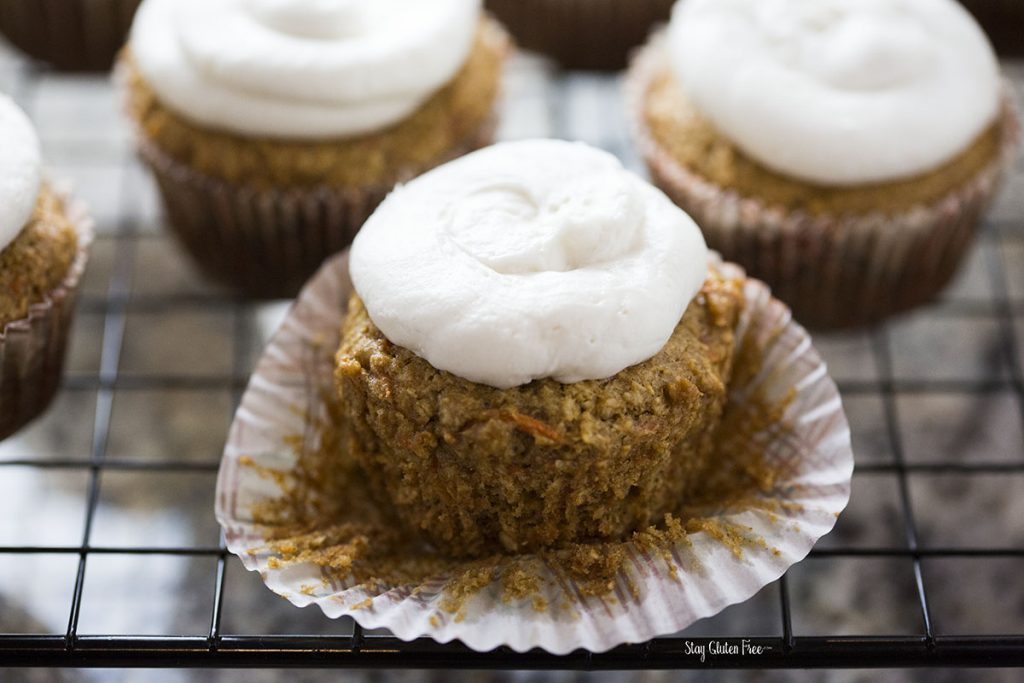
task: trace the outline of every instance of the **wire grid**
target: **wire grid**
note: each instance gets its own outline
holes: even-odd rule
[[[215,473],[218,462],[185,458],[109,457],[116,398],[147,392],[228,391],[237,406],[251,364],[247,354],[257,342],[247,322],[262,307],[219,292],[138,292],[140,246],[159,237],[138,228],[139,171],[127,145],[109,145],[122,172],[118,203],[110,213],[105,241],[114,253],[105,292],[84,296],[79,313],[101,318],[99,361],[94,371],[68,375],[64,392],[96,392],[89,453],[0,458],[0,479],[11,467],[86,472],[84,528],[79,543],[60,545],[0,545],[0,555],[15,563],[25,556],[67,556],[77,561],[65,630],[31,635],[0,635],[0,665],[284,667],[292,666],[619,669],[625,668],[750,667],[855,667],[929,665],[1024,665],[1024,602],[1006,631],[949,635],[936,629],[932,594],[938,584],[927,582],[926,562],[939,559],[1009,560],[1018,576],[1024,574],[1024,542],[1011,535],[1004,543],[959,545],[923,543],[911,484],[916,475],[1024,475],[1024,382],[1018,326],[1024,305],[1013,293],[1024,291],[1007,271],[1007,254],[1024,248],[1024,216],[1017,212],[1019,201],[998,212],[982,238],[982,261],[973,269],[989,279],[986,295],[949,300],[923,314],[924,322],[950,320],[997,324],[996,362],[1007,372],[975,378],[906,375],[897,366],[907,353],[893,349],[902,332],[887,326],[861,336],[878,375],[856,368],[839,382],[847,401],[863,397],[880,401],[891,458],[859,463],[857,475],[872,474],[896,483],[902,544],[823,543],[802,566],[835,558],[901,561],[912,565],[912,630],[899,636],[795,628],[794,586],[789,574],[771,588],[778,611],[777,635],[685,633],[599,654],[580,652],[558,658],[539,651],[520,655],[504,649],[478,654],[458,645],[440,645],[426,639],[405,644],[386,633],[366,633],[356,623],[343,635],[292,635],[271,631],[242,636],[224,628],[230,557],[223,544],[121,545],[94,542],[104,476],[165,476],[175,473]],[[206,558],[215,562],[215,571],[203,580],[213,596],[202,635],[80,634],[89,569],[106,556]],[[541,61],[522,59],[511,68],[504,137],[553,136],[586,140],[611,150],[636,169],[641,166],[626,136],[615,77],[558,74]],[[955,396],[980,401],[987,395],[1011,392],[1017,411],[1011,458],[979,456],[946,461],[910,459],[907,455],[907,429],[900,414],[917,396]],[[130,317],[197,309],[230,317],[231,372],[226,374],[125,373],[124,356]],[[55,77],[35,65],[9,59],[6,77],[0,69],[0,87],[10,88],[31,114],[42,83]],[[716,643],[765,647],[762,655],[750,656],[747,650],[721,653],[701,662],[691,647]],[[70,93],[63,105],[73,112],[79,94],[106,91],[104,82],[62,80]],[[1024,164],[1019,164],[1010,191],[1024,190]],[[1017,86],[1024,84],[1024,68],[1012,66]],[[1010,528],[1023,532],[1024,519],[1009,520]],[[855,366],[865,360],[851,356],[845,360]]]

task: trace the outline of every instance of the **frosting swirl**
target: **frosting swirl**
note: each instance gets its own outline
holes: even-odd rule
[[[39,139],[29,119],[9,97],[0,94],[0,250],[4,249],[19,235],[30,219],[38,199],[41,187],[42,171],[41,153]]]
[[[548,377],[565,383],[607,378],[660,352],[707,276],[708,251],[697,225],[662,193],[622,167],[615,157],[579,143],[538,140],[496,145],[444,165],[395,190],[363,226],[351,251],[351,275],[371,318],[389,340],[416,353],[437,368],[475,382],[506,389]]]
[[[470,52],[480,13],[481,0],[186,0],[145,0],[136,16],[131,35],[132,51],[139,71],[164,104],[201,124],[249,135],[301,139],[351,136],[382,129],[407,117],[456,75]]]
[[[969,13],[953,0],[683,0],[676,5],[669,30],[669,48],[673,67],[688,96],[708,119],[752,158],[781,173],[818,184],[855,185],[911,177],[937,168],[965,149],[998,117],[1000,91],[997,59],[985,35]]]

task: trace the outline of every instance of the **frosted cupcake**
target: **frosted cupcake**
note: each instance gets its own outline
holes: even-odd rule
[[[583,145],[549,140],[500,144],[438,168],[395,191],[371,218],[354,243],[350,264],[356,294],[350,302],[337,359],[337,377],[349,447],[381,499],[390,504],[406,525],[454,556],[481,556],[496,551],[525,552],[593,539],[618,539],[661,518],[702,485],[731,377],[734,335],[743,301],[743,280],[709,267],[708,251],[695,224],[663,194],[623,168],[614,157]]]
[[[70,213],[63,199],[42,181],[40,146],[34,129],[20,109],[6,96],[0,95],[0,197],[0,439],[9,436],[43,411],[51,401],[59,384],[77,287],[86,263],[88,247],[92,238],[90,225]]]
[[[638,138],[656,183],[697,220],[711,246],[768,282],[805,325],[845,326],[872,322],[933,299],[955,272],[1013,154],[1019,134],[1015,111],[1001,88],[997,60],[984,34],[967,12],[952,0],[685,0],[676,6],[669,29],[646,48],[631,68],[629,89]]]
[[[75,71],[102,71],[110,68],[116,54],[123,45],[135,12],[141,0],[59,0],[55,3],[41,0],[1,0],[0,5],[0,32],[21,50],[62,70]]]
[[[141,152],[158,179],[173,230],[208,274],[251,295],[292,296],[326,257],[344,248],[370,213],[395,184],[489,142],[503,62],[510,45],[502,29],[481,14],[480,0],[442,0],[426,3],[391,0],[146,0],[139,11],[120,68],[129,114],[137,125]]]
[[[618,70],[626,66],[629,53],[647,39],[655,25],[668,19],[674,0],[487,0],[487,6],[509,29],[522,47],[548,55],[567,68]]]

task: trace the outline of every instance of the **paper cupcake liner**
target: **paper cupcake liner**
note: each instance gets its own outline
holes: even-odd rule
[[[1024,55],[1024,40],[1021,36],[1021,26],[1024,26],[1024,4],[1017,0],[961,0],[962,4],[975,16],[1000,54],[1017,56]]]
[[[699,224],[710,246],[770,285],[774,294],[791,306],[798,321],[813,328],[839,328],[870,324],[932,300],[950,282],[966,254],[984,214],[998,190],[1006,168],[1014,164],[1021,128],[1011,96],[1004,98],[1002,150],[999,155],[970,182],[934,202],[893,214],[877,212],[858,215],[814,215],[764,203],[720,186],[689,170],[658,144],[647,127],[644,110],[647,93],[661,63],[657,40],[638,54],[627,79],[626,90],[634,136],[651,172],[652,180]]]
[[[741,556],[703,531],[673,546],[669,558],[628,546],[628,561],[617,576],[612,594],[584,599],[581,587],[561,576],[547,584],[542,593],[550,606],[574,602],[573,610],[537,612],[531,600],[503,602],[500,587],[494,584],[473,597],[456,618],[442,609],[444,576],[417,586],[390,586],[373,592],[336,580],[327,581],[315,564],[286,564],[268,546],[269,529],[255,521],[259,509],[283,495],[281,478],[263,476],[268,469],[287,472],[296,466],[295,435],[308,434],[309,419],[327,411],[320,388],[333,374],[333,358],[351,289],[346,252],[328,262],[300,296],[266,350],[244,396],[230,432],[217,483],[216,513],[229,547],[250,571],[258,571],[270,589],[300,607],[317,604],[330,619],[349,615],[366,628],[386,628],[405,641],[424,635],[443,643],[456,639],[481,652],[504,645],[521,652],[537,647],[560,655],[582,647],[596,652],[682,630],[695,621],[747,599],[805,557],[819,537],[829,532],[848,502],[853,465],[849,430],[838,392],[804,329],[792,321],[789,311],[759,282],[749,279],[745,286],[746,305],[738,337],[763,351],[762,370],[751,377],[736,378],[729,397],[739,407],[758,396],[791,397],[784,416],[785,430],[746,435],[782,473],[766,499],[779,504],[771,513],[760,508],[715,512],[717,521],[748,526],[766,544],[745,549]],[[302,449],[315,448],[303,437]]]
[[[0,4],[0,31],[16,46],[29,55],[67,71],[102,71],[110,69],[117,51],[123,46],[135,13],[142,0],[3,0]]]
[[[521,47],[541,52],[552,57],[564,67],[603,70],[619,70],[626,66],[629,52],[647,39],[654,25],[668,20],[674,0],[495,0],[487,0],[487,8],[507,27]]]
[[[158,182],[171,229],[179,241],[208,276],[248,296],[259,298],[292,298],[326,259],[348,246],[365,221],[392,189],[393,185],[335,188],[331,187],[264,189],[232,183],[203,174],[171,157],[140,135],[139,152]],[[491,144],[496,121],[490,120],[472,137],[436,163],[442,163]],[[406,181],[430,168],[407,168],[398,175],[398,181]]]
[[[78,249],[76,257],[63,281],[42,301],[31,306],[26,317],[9,323],[0,330],[0,440],[10,436],[43,412],[49,405],[56,393],[62,377],[66,346],[70,332],[78,286],[87,264],[89,251],[93,238],[92,223],[81,206],[70,204],[66,209],[78,231]]]

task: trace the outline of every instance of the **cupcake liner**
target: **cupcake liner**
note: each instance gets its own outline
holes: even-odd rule
[[[541,592],[547,605],[573,604],[573,609],[537,611],[533,600],[504,600],[496,582],[474,595],[456,616],[443,610],[445,576],[417,585],[382,586],[374,590],[326,577],[315,563],[287,564],[268,544],[273,530],[257,522],[258,510],[283,495],[281,476],[265,476],[268,470],[288,473],[300,458],[294,449],[315,449],[316,436],[310,434],[310,420],[327,413],[322,385],[331,383],[334,354],[351,289],[346,252],[328,262],[301,294],[259,362],[231,428],[217,483],[216,512],[229,548],[250,571],[258,571],[270,589],[300,607],[316,604],[330,619],[349,615],[366,628],[386,628],[405,641],[424,635],[444,643],[457,638],[475,650],[485,651],[504,645],[521,652],[537,647],[560,655],[582,647],[595,652],[680,631],[697,620],[749,598],[806,556],[818,538],[830,531],[848,502],[853,465],[849,430],[837,389],[806,333],[760,281],[747,280],[744,291],[746,301],[736,354],[759,350],[762,370],[735,378],[729,397],[739,411],[760,396],[790,398],[782,419],[787,428],[744,435],[738,447],[756,447],[781,473],[764,499],[777,507],[714,510],[708,520],[744,525],[765,542],[738,553],[703,530],[672,546],[671,553],[652,553],[627,544],[627,561],[615,578],[614,591],[603,597],[584,597],[585,589],[563,576],[547,576]]]
[[[961,0],[961,2],[976,18],[988,35],[999,54],[1016,56],[1024,55],[1024,40],[1021,35],[1021,27],[1024,23],[1024,5],[1018,0]]]
[[[81,206],[70,204],[67,210],[78,232],[78,249],[76,257],[62,283],[46,296],[45,300],[31,306],[26,317],[9,323],[0,330],[0,440],[10,436],[46,410],[55,395],[61,381],[66,347],[71,327],[77,290],[88,261],[89,248],[93,239],[93,225]]]
[[[209,277],[254,298],[292,298],[325,260],[348,246],[364,222],[393,188],[393,184],[362,187],[269,188],[263,189],[232,183],[203,174],[169,156],[139,134],[139,153],[158,181],[170,227],[182,245]],[[442,163],[491,144],[496,123],[492,118],[473,136],[436,163]],[[427,168],[409,168],[398,174],[398,182],[409,180]]]
[[[1013,98],[1005,96],[1002,113],[1003,137],[1001,153],[970,182],[938,200],[896,213],[875,212],[857,215],[815,215],[761,202],[720,186],[687,169],[655,141],[646,124],[644,110],[648,89],[662,63],[657,39],[636,57],[625,86],[634,134],[655,183],[696,220],[711,247],[769,284],[774,294],[791,306],[798,321],[813,328],[842,328],[869,324],[931,301],[951,280],[965,256],[983,215],[997,192],[1005,170],[1013,164],[1020,139],[1020,126]]]
[[[103,71],[111,68],[116,53],[124,44],[136,10],[142,0],[3,0],[0,4],[0,32],[25,53],[67,71]]]
[[[619,70],[626,66],[629,52],[647,39],[654,25],[668,20],[675,0],[631,0],[624,2],[617,0],[487,0],[486,6],[511,32],[520,46],[546,54],[568,68],[604,70]]]

